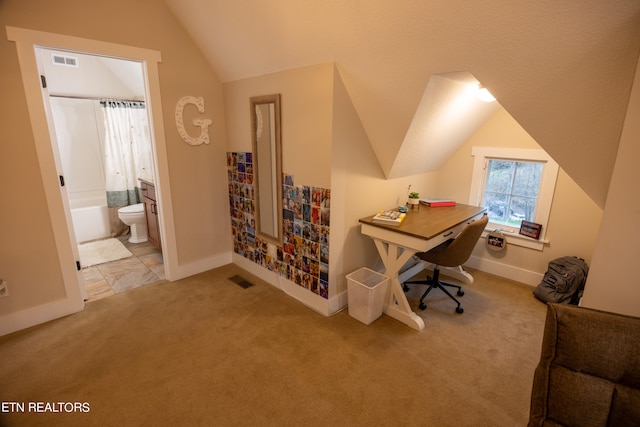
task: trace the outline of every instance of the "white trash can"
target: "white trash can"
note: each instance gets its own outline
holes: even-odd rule
[[[381,316],[383,309],[388,287],[389,278],[386,276],[364,267],[346,276],[348,288],[348,311],[349,315],[365,324],[369,324]]]

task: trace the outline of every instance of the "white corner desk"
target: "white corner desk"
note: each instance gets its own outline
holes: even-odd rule
[[[418,252],[425,252],[458,235],[467,224],[474,221],[482,216],[486,209],[468,205],[458,204],[450,207],[433,207],[421,206],[409,211],[402,224],[398,226],[381,224],[373,222],[373,215],[360,219],[361,227],[361,233],[372,238],[378,251],[385,268],[385,275],[389,277],[390,281],[383,311],[386,314],[419,331],[424,328],[424,320],[412,311],[405,296],[399,274],[400,269]],[[403,273],[403,282],[425,267],[423,262],[417,269],[411,268]],[[459,267],[463,277],[471,277]]]

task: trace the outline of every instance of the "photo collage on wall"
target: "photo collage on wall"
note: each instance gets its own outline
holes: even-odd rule
[[[255,197],[252,152],[229,152],[227,156],[227,164],[231,221],[234,246],[234,252],[254,262],[323,297],[328,299],[329,245],[330,221],[330,189],[307,186],[295,186],[293,175],[283,174],[283,246],[277,246],[256,236],[255,227]]]

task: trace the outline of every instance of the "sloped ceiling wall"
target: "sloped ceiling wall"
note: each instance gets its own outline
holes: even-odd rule
[[[136,99],[143,100],[145,95],[145,83],[139,62],[83,54],[76,52],[71,53],[42,48],[43,64],[47,81],[49,92],[54,95],[85,96],[100,98],[105,97],[114,97],[126,99]],[[54,53],[58,55],[66,55],[76,58],[78,62],[78,67],[59,66],[52,63],[51,57]]]
[[[387,177],[396,178],[429,172],[435,172],[491,117],[502,107],[498,102],[484,102],[478,97],[479,83],[469,72],[456,72],[431,76],[427,87]]]
[[[303,2],[296,0],[164,0],[200,47],[223,82],[335,60],[383,171],[389,177],[431,76],[461,71],[470,73],[491,91],[500,103],[600,206],[604,206],[640,45],[640,2],[628,0],[566,2],[515,0],[493,0],[486,2],[451,1],[327,0],[320,2]]]

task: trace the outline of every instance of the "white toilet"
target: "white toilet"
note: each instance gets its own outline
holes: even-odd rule
[[[118,209],[118,217],[122,222],[130,227],[130,238],[127,240],[131,243],[140,243],[147,242],[147,230],[144,207],[144,203],[138,203],[140,204],[131,205]]]

